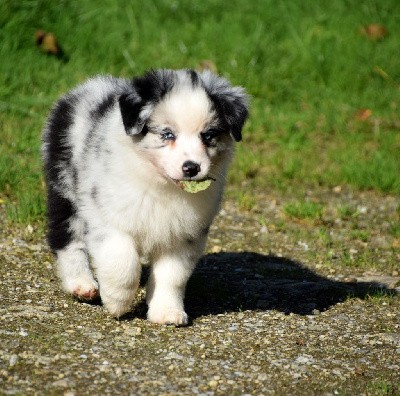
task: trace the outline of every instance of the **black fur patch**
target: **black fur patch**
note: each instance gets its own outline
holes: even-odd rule
[[[68,133],[73,121],[74,107],[77,99],[71,96],[59,100],[53,109],[50,115],[47,126],[48,132],[45,137],[47,160],[45,164],[45,172],[48,180],[56,183],[59,179],[59,169],[61,168],[65,169],[70,167],[72,155],[72,149],[68,142]]]
[[[144,103],[138,95],[134,92],[131,93],[124,94],[119,97],[119,102],[121,113],[122,118],[125,130],[129,135],[129,131],[130,131],[134,128],[138,121],[139,115],[141,110],[144,105]]]
[[[47,212],[49,228],[48,235],[48,240],[50,248],[54,251],[61,249],[68,245],[72,237],[71,231],[69,229],[69,219],[75,214],[75,209],[72,203],[58,192],[54,187],[62,183],[60,172],[62,168],[70,171],[71,180],[68,181],[72,184],[77,184],[77,174],[76,169],[72,169],[71,163],[72,153],[72,149],[68,142],[68,136],[69,130],[73,122],[74,107],[77,99],[73,95],[59,100],[51,112],[47,126],[47,132],[45,136],[46,150],[44,169],[46,174],[48,194]]]
[[[174,85],[175,79],[175,74],[172,70],[163,69],[159,70],[154,70],[150,71],[143,76],[137,78],[133,80],[133,85],[135,89],[144,103],[151,102],[157,102],[161,100],[167,93],[171,91]]]
[[[65,198],[53,188],[49,186],[48,191],[47,213],[48,215],[48,232],[47,239],[50,247],[53,252],[65,248],[71,240],[73,236],[70,230],[70,218],[77,212],[71,201]]]
[[[133,87],[131,92],[120,95],[119,102],[123,122],[126,132],[131,135],[142,133],[148,133],[145,124],[147,120],[145,119],[140,119],[140,113],[144,106],[151,103],[155,104],[161,100],[172,88],[174,84],[174,71],[161,69],[148,72],[144,76],[133,79],[132,83]]]
[[[196,71],[192,69],[188,69],[187,72],[190,76],[193,88],[199,86],[200,82],[199,76],[197,72]]]
[[[247,95],[239,88],[233,87],[224,79],[210,73],[206,78],[202,80],[204,88],[213,104],[215,110],[225,129],[230,131],[232,136],[236,141],[240,141],[242,138],[241,132],[244,124],[248,116]]]
[[[242,136],[241,132],[244,124],[248,116],[248,111],[246,106],[241,99],[235,97],[230,95],[218,94],[208,94],[212,102],[220,120],[222,121],[224,129],[228,129],[232,134],[233,138],[238,142],[242,140]]]
[[[100,154],[100,150],[101,140],[99,139],[94,140],[94,138],[99,121],[100,122],[101,118],[105,117],[107,113],[111,110],[114,104],[116,95],[110,93],[97,107],[90,111],[90,118],[92,122],[92,125],[85,139],[85,143],[84,152],[86,153],[90,147],[94,146],[95,150],[98,155]]]
[[[93,110],[89,113],[91,118],[94,122],[98,122],[99,119],[105,116],[107,112],[111,109],[114,103],[115,97],[115,95],[111,94],[110,94]]]

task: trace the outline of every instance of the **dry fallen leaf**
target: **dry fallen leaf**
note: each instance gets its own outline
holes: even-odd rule
[[[359,109],[356,113],[355,118],[360,121],[366,121],[370,118],[372,114],[372,110],[367,108],[361,108],[363,109]]]
[[[374,23],[375,24],[371,24],[361,27],[360,30],[360,34],[367,37],[368,39],[373,40],[380,40],[384,39],[387,35],[388,33],[386,28],[382,25]]]
[[[58,58],[66,60],[65,55],[57,40],[56,36],[50,32],[46,32],[42,30],[35,31],[35,40],[36,44],[40,49],[44,53],[58,57]]]

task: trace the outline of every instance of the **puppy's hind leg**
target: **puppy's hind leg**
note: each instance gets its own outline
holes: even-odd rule
[[[58,273],[65,291],[82,300],[90,301],[98,297],[99,295],[97,282],[94,279],[89,264],[88,256],[83,242],[77,241],[73,241],[63,249],[56,252],[58,265]]]
[[[49,192],[48,214],[49,224],[48,241],[51,249],[56,254],[58,267],[58,274],[62,282],[63,289],[67,292],[82,300],[91,300],[98,297],[98,287],[97,283],[94,279],[90,268],[88,255],[85,244],[83,241],[84,223],[78,216],[70,200],[65,198],[51,188]]]

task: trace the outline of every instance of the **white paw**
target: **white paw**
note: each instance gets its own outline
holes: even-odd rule
[[[82,300],[87,301],[93,300],[99,296],[98,285],[96,281],[91,276],[83,275],[82,276],[73,278],[65,279],[63,282],[63,286],[64,290],[76,297]]]
[[[166,307],[162,308],[158,307],[156,308],[149,308],[147,315],[148,320],[153,323],[169,325],[184,326],[188,324],[188,315],[182,310],[170,307]]]
[[[100,294],[102,302],[107,311],[113,316],[118,318],[125,314],[131,310],[135,294],[135,290],[128,290],[122,293],[118,293],[114,292],[115,293],[106,292],[104,289],[100,289]]]
[[[110,299],[106,299],[102,296],[102,302],[107,311],[113,316],[117,318],[118,318],[125,314],[131,310],[131,305],[132,301],[120,300]]]

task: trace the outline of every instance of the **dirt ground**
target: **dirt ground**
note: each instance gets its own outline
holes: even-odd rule
[[[190,326],[179,328],[153,325],[145,320],[144,288],[140,289],[132,312],[119,320],[110,317],[100,304],[81,303],[61,291],[54,269],[55,264],[37,225],[11,226],[5,219],[3,206],[0,236],[0,394],[9,395],[45,394],[80,395],[90,394],[175,395],[400,395],[400,334],[399,307],[400,275],[399,198],[370,192],[358,192],[343,188],[320,188],[300,193],[255,193],[251,207],[244,208],[231,199],[226,200],[211,230],[207,252],[199,264],[187,288],[186,309],[191,318]],[[323,208],[323,214],[315,218],[297,218],[286,214],[285,205],[301,198],[319,203]]]

